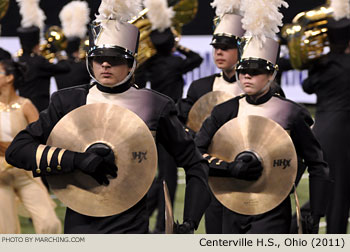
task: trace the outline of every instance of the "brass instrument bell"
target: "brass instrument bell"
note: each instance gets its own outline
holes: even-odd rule
[[[138,47],[137,61],[139,66],[143,64],[146,60],[150,58],[156,54],[156,50],[150,38],[150,34],[152,31],[152,26],[150,22],[146,17],[148,9],[146,8],[140,12],[138,16],[131,20],[130,23],[135,25],[139,29],[140,33],[139,48]],[[175,11],[175,15],[172,21],[172,30],[174,34],[177,43],[180,39],[182,30],[182,26],[190,22],[194,18],[197,13],[198,7],[198,0],[182,0],[178,1],[174,0],[175,1],[168,1],[170,7],[173,5],[173,10]]]
[[[45,40],[46,40],[45,44],[41,45],[40,48],[41,53],[45,58],[51,62],[56,58],[58,52],[59,52],[66,49],[67,45],[67,39],[63,33],[62,29],[60,27],[56,26],[51,26],[45,33]]]
[[[0,20],[4,17],[8,9],[9,5],[9,0],[0,0]]]
[[[311,10],[297,14],[294,18],[291,24],[285,24],[281,31],[282,37],[287,40],[291,63],[293,68],[303,70],[301,69],[306,69],[311,65],[313,61],[328,53],[329,49],[329,44],[327,34],[327,18],[332,17],[333,10],[326,4]]]

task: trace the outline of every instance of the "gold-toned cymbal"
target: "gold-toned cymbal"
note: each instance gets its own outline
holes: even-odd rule
[[[172,204],[166,181],[163,180],[163,188],[165,200],[165,233],[168,234],[173,234],[174,232],[174,220],[173,213]]]
[[[228,100],[234,97],[234,96],[230,94],[223,91],[213,91],[204,95],[195,102],[190,111],[188,116],[187,127],[188,127],[194,131],[197,132],[199,131],[202,125],[206,118],[210,115],[212,111],[215,106]]]
[[[276,207],[288,196],[292,189],[297,173],[297,155],[292,140],[286,131],[277,123],[265,117],[250,116],[235,118],[224,124],[216,133],[209,148],[208,153],[213,156],[217,157],[228,162],[233,161],[237,155],[243,151],[249,150],[253,152],[261,159],[263,170],[261,177],[255,181],[247,181],[233,178],[213,177],[209,177],[209,184],[216,198],[225,206],[231,210],[238,213],[248,215],[255,215],[264,213]]]
[[[156,174],[157,162],[157,153],[155,143],[151,133],[145,123],[135,114],[129,110],[119,106],[101,103],[85,105],[74,110],[63,117],[56,125],[48,138],[47,145],[58,147],[79,152],[83,152],[91,145],[98,142],[107,144],[114,152],[118,171],[118,177],[110,180],[109,186],[100,185],[90,176],[78,170],[67,174],[48,176],[47,178],[52,190],[60,200],[70,208],[84,215],[101,217],[108,216],[120,213],[134,206],[138,201],[142,199],[149,189]]]

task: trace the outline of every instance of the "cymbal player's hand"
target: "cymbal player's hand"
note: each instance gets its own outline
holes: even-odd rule
[[[239,154],[236,159],[232,162],[228,164],[228,170],[231,175],[236,178],[246,180],[253,181],[251,180],[256,180],[261,176],[263,168],[260,161],[258,159],[253,153],[249,152],[244,152],[240,154]]]
[[[115,163],[115,159],[113,151],[106,145],[97,143],[93,145],[87,149],[86,153],[76,153],[74,160],[75,166],[82,171],[87,174],[93,177],[99,184],[103,184],[107,185],[109,184],[109,180],[107,176],[109,175],[113,178],[116,178],[118,169]]]
[[[177,223],[179,222],[174,223],[174,234],[193,234],[195,229],[193,221],[184,221],[184,223],[182,224]]]

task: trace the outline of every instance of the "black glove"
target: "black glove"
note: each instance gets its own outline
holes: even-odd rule
[[[311,214],[306,214],[308,215],[302,215],[302,226],[303,234],[318,234],[319,230],[319,228],[320,216],[316,216]]]
[[[236,178],[246,180],[256,180],[261,176],[263,168],[260,161],[259,160],[254,153],[247,151],[240,153],[233,162],[229,163],[227,168],[230,174],[231,175]]]
[[[104,184],[108,185],[109,181],[106,175],[110,175],[113,179],[117,177],[117,172],[118,168],[115,164],[115,159],[113,151],[105,144],[98,143],[94,144],[87,149],[85,153],[76,153],[74,160],[74,165],[83,172],[92,176],[100,185]]]
[[[176,234],[193,234],[194,232],[195,226],[194,222],[190,220],[191,221],[184,221],[184,223],[182,224],[177,223],[179,222],[174,223],[174,229],[173,233]]]

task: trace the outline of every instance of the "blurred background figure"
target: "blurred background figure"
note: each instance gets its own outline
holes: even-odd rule
[[[48,107],[50,94],[50,78],[55,74],[67,72],[70,70],[69,65],[64,62],[55,64],[50,63],[47,59],[40,55],[40,31],[43,30],[45,17],[44,12],[39,7],[39,0],[17,0],[20,7],[20,12],[22,16],[21,26],[17,29],[23,53],[19,58],[19,61],[26,64],[28,69],[25,78],[25,80],[22,85],[18,87],[19,94],[24,97],[30,99],[39,111],[39,112]]]
[[[61,233],[61,222],[56,216],[54,208],[55,204],[50,197],[43,183],[37,177],[35,180],[30,172],[12,167],[5,160],[4,154],[8,146],[16,134],[23,129],[30,123],[38,119],[38,112],[30,100],[16,95],[16,88],[23,82],[25,67],[21,64],[15,62],[10,59],[0,59],[0,117],[1,121],[0,128],[0,195],[2,207],[0,209],[0,233],[9,233],[16,234],[21,232],[18,217],[16,199],[18,198],[28,212],[30,213],[36,233]]]
[[[176,43],[175,39],[174,30],[172,27],[172,20],[175,14],[172,8],[168,8],[166,0],[145,0],[144,3],[149,10],[147,15],[152,25],[152,31],[150,35],[151,40],[157,52],[156,54],[144,63],[136,74],[136,83],[144,87],[149,80],[152,89],[168,96],[176,102],[182,97],[184,84],[183,75],[184,74],[200,66],[203,60],[199,54]],[[181,54],[176,56],[174,53]]]
[[[289,51],[287,46],[287,42],[281,37],[279,37],[280,45],[280,50],[279,57],[277,60],[278,67],[278,71],[275,79],[275,83],[279,86],[281,86],[281,80],[283,72],[290,71],[288,70],[293,70],[289,57]],[[284,92],[283,91],[281,88],[281,92]],[[283,94],[283,96],[285,96],[284,93]]]
[[[0,47],[0,60],[3,59],[10,59],[11,58],[11,54],[5,50]]]
[[[72,1],[63,7],[59,15],[61,22],[63,33],[68,41],[67,46],[65,50],[68,59],[66,60],[70,67],[70,72],[64,74],[60,74],[55,76],[57,87],[59,89],[65,88],[77,85],[86,84],[90,82],[90,76],[87,70],[85,60],[85,54],[80,52],[80,47],[87,35],[87,25],[90,19],[89,14],[90,10],[89,10],[87,2],[83,1]]]
[[[212,91],[223,91],[230,94],[234,97],[242,93],[242,91],[236,82],[235,71],[235,65],[238,60],[238,53],[237,44],[238,40],[245,32],[242,27],[241,18],[242,18],[239,14],[239,1],[235,0],[225,1],[230,3],[228,4],[221,0],[216,0],[211,4],[216,10],[218,21],[210,44],[213,48],[212,56],[216,65],[221,71],[221,73],[211,75],[194,81],[190,86],[186,98],[178,101],[179,118],[185,125],[188,119],[188,115],[194,103],[204,95]],[[226,3],[227,8],[224,7]]]
[[[350,22],[349,1],[338,1],[334,0],[330,2],[333,9],[333,17],[328,19],[327,30],[327,34],[329,42],[330,52],[326,55],[322,57],[309,68],[309,76],[302,84],[305,92],[309,94],[315,93],[317,97],[315,123],[313,130],[320,143],[325,155],[325,160],[328,162],[330,170],[330,176],[333,181],[331,190],[326,218],[327,224],[327,233],[346,233],[350,206],[350,170],[348,166],[350,162],[350,134],[349,130],[350,126],[350,91],[349,87],[350,81]]]

